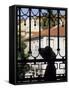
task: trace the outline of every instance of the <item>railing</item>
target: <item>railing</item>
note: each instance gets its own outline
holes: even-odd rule
[[[48,66],[49,62],[50,59],[42,58],[44,59],[37,59],[37,58],[40,54],[39,48],[40,49],[44,48],[41,45],[41,41],[43,37],[46,37],[47,37],[48,42],[48,46],[51,47],[51,38],[54,37],[54,39],[57,38],[56,43],[57,41],[57,47],[56,45],[57,49],[56,47],[57,52],[56,57],[59,55],[60,56],[59,58],[55,58],[53,62],[54,62],[53,66],[54,65],[56,69],[56,81],[66,80],[64,79],[66,79],[66,75],[67,71],[66,72],[67,66],[67,35],[66,37],[67,33],[67,13],[66,9],[59,10],[61,9],[57,8],[43,8],[45,9],[39,8],[33,8],[29,7],[27,8],[23,8],[19,7],[18,9],[17,7],[17,22],[19,22],[17,26],[17,28],[19,25],[19,29],[18,27],[17,29],[17,30],[19,34],[19,35],[17,34],[18,37],[17,42],[18,42],[17,47],[17,53],[20,57],[18,60],[18,56],[17,57],[17,72],[18,72],[17,78],[19,78],[18,81],[21,80],[24,81],[28,80],[32,82],[35,81],[47,81],[45,77],[44,76],[44,75],[46,71],[46,67]],[[36,42],[37,38],[38,40],[38,44],[37,42],[38,46],[38,55],[34,56],[35,55],[31,53],[34,51],[32,51],[32,47],[34,44],[33,45],[31,44],[34,40]],[[60,47],[61,47],[60,41],[62,37],[63,38],[65,39],[64,45],[65,43],[64,47],[65,46],[63,50],[64,50],[65,54],[63,57],[60,53],[61,49]],[[36,22],[38,21],[38,25],[39,29],[36,36],[32,34],[33,30],[32,32],[32,24],[34,20],[34,25],[36,28],[37,24]],[[25,48],[24,47],[23,48],[24,44],[22,46],[22,42],[24,42],[26,45],[28,42],[28,46],[27,49],[28,47],[27,54],[28,52],[28,57],[24,57]],[[25,28],[27,24],[28,28],[28,30],[24,31],[26,36],[28,37],[23,36],[23,38],[21,34],[24,26]],[[42,33],[42,30],[44,30],[46,29],[48,31],[45,31],[46,32],[46,36],[45,35],[44,31]],[[60,30],[60,26],[63,27],[63,31]],[[20,76],[18,76],[21,72],[22,75],[20,80],[20,78]],[[61,22],[63,18],[63,22],[62,24],[64,25],[61,25],[60,20]],[[56,29],[50,29],[55,26],[56,26]],[[30,55],[33,59],[29,59]],[[62,68],[60,68],[61,66],[62,64]],[[54,48],[53,46],[52,50]],[[34,39],[31,38],[33,37]],[[45,69],[44,67],[45,64]],[[26,69],[28,68],[29,70]],[[23,21],[23,25],[22,23]],[[44,20],[46,21],[43,21]],[[54,31],[55,30],[57,31]]]

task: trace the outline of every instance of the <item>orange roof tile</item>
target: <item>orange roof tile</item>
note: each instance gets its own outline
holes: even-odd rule
[[[53,26],[50,30],[50,37],[57,37],[58,35],[58,29],[56,25],[54,28]],[[45,29],[41,31],[41,37],[46,37],[44,36],[48,37],[49,35],[49,29]],[[60,26],[59,29],[59,35],[60,37],[64,37],[65,35],[65,31],[64,27]],[[39,36],[39,32],[35,32],[33,31],[32,30],[31,35],[32,40],[34,38],[38,38]],[[29,39],[29,36],[26,38],[24,39]],[[27,33],[28,33],[28,32],[27,31]]]
[[[58,36],[58,28],[56,27],[52,27],[50,30],[50,36]],[[49,29],[45,29],[41,31],[41,36],[49,36]],[[59,36],[65,36],[65,32],[64,27],[59,27]],[[33,35],[31,36],[36,36],[34,37],[39,36],[39,32],[32,32]]]

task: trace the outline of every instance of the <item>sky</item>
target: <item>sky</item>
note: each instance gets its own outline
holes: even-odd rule
[[[27,8],[21,8],[21,15],[25,15],[22,17],[25,19],[27,19],[29,15],[29,9]],[[32,9],[31,12],[31,16],[37,15],[38,17],[39,15],[39,9]],[[41,15],[42,17],[42,13],[46,13],[47,14],[48,13],[47,9],[42,9],[41,11]],[[65,15],[65,11],[61,10],[60,11],[61,15]],[[53,10],[53,14],[57,14],[57,10]],[[19,10],[18,13],[19,15]]]

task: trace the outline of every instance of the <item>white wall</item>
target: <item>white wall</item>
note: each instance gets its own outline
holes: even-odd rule
[[[36,20],[36,26],[34,26],[34,20],[35,19],[31,18],[31,31],[35,31],[33,32],[39,31],[39,19]],[[24,26],[24,21],[22,21],[21,26],[21,30],[25,31],[29,31],[29,17],[26,21],[26,26]]]
[[[50,37],[50,45],[51,47],[57,56],[57,54],[58,42],[58,40],[57,42],[58,38],[56,37]],[[60,52],[61,56],[65,56],[65,37],[59,37],[59,43]],[[42,41],[41,42],[41,48],[46,48],[44,47],[48,46],[48,40],[49,42],[48,37],[43,37]]]
[[[8,46],[9,42],[8,43],[9,39],[9,31],[8,33],[9,29],[8,30],[9,22],[9,8],[8,10],[9,5],[16,4],[20,4],[24,5],[22,4],[28,5],[32,5],[45,6],[60,7],[67,7],[69,10],[69,1],[67,0],[1,0],[0,3],[0,90],[16,90],[14,89],[19,90],[39,90],[37,89],[42,90],[47,90],[45,89],[49,90],[53,89],[54,90],[62,90],[60,89],[65,90],[69,90],[69,82],[63,83],[65,82],[61,83],[50,83],[46,84],[48,83],[42,84],[27,85],[14,86],[9,84],[8,81],[8,71],[9,73],[8,66],[9,57],[8,59],[9,54],[8,56],[9,52],[8,53],[9,48],[8,50],[9,44]],[[68,34],[69,36],[69,31]],[[69,16],[69,13],[68,14]],[[68,19],[69,21],[69,18]],[[68,49],[69,51],[69,48]],[[68,70],[69,72],[69,69]]]

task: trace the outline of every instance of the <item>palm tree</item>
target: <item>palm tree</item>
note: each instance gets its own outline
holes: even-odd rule
[[[47,29],[49,25],[48,22],[48,15],[45,13],[43,13],[42,19],[41,23],[42,29]]]
[[[49,15],[49,14],[43,13],[42,22],[41,21],[42,29],[47,29],[49,26],[49,17],[48,19]],[[54,15],[52,10],[51,9],[50,12],[50,27],[52,27],[56,25],[56,18],[57,20],[56,15],[55,13]]]

